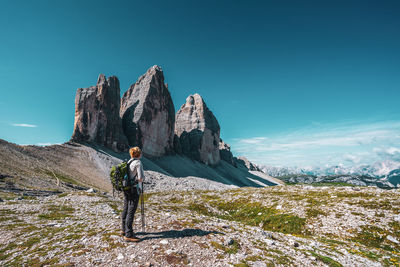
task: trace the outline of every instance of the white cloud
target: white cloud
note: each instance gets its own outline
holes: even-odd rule
[[[240,142],[250,144],[256,144],[260,143],[268,138],[264,137],[252,137],[254,138],[245,139],[241,139]]]
[[[399,154],[400,153],[400,149],[399,148],[391,147],[387,149],[386,152],[391,155]]]
[[[26,127],[33,128],[37,127],[37,125],[29,124],[21,123],[23,124],[12,124],[12,126],[19,127]]]
[[[233,153],[237,155],[244,155],[256,163],[265,165],[276,166],[320,166],[345,164],[343,165],[369,164],[381,160],[388,159],[400,161],[400,121],[388,121],[384,122],[349,122],[338,124],[327,124],[313,123],[309,126],[289,132],[267,136],[227,140],[231,145]]]
[[[51,143],[38,143],[35,145],[42,146],[48,146],[53,144]]]
[[[61,143],[53,143],[47,142],[49,143],[36,143],[37,146],[47,146],[54,145],[58,145]]]
[[[375,147],[373,150],[377,155],[385,159],[390,160],[400,161],[400,148],[396,147]]]
[[[359,163],[361,161],[361,157],[351,154],[344,154],[343,157],[344,160],[347,161],[351,162],[352,163]]]

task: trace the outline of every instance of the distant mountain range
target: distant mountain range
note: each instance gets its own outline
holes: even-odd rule
[[[400,187],[400,162],[392,161],[383,161],[368,165],[362,165],[350,167],[340,166],[335,166],[311,168],[287,167],[258,166],[263,172],[271,176],[279,178],[286,182],[295,183],[338,182],[364,186],[373,185],[388,188]]]

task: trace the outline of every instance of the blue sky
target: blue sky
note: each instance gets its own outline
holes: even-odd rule
[[[220,122],[222,139],[231,144],[234,154],[241,154],[258,163],[285,166],[336,164],[357,164],[346,159],[361,157],[358,162],[372,162],[386,158],[380,151],[396,151],[400,146],[399,136],[400,109],[398,104],[400,95],[400,1],[394,1],[215,1],[6,1],[0,10],[0,75],[1,81],[0,116],[0,138],[20,144],[62,143],[69,139],[73,129],[75,92],[77,88],[95,85],[99,73],[118,76],[121,83],[121,93],[152,65],[161,65],[177,110],[189,94],[200,93]],[[358,136],[376,134],[375,138],[367,144],[354,142],[351,146],[333,142],[343,140],[354,134]],[[393,138],[382,138],[380,131],[388,131]],[[309,140],[325,140],[318,143]],[[330,136],[326,141],[322,136]]]

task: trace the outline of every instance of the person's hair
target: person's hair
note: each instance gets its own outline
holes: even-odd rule
[[[132,158],[139,158],[142,152],[140,148],[138,147],[133,147],[129,149],[129,153]]]

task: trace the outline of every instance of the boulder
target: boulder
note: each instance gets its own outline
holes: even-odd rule
[[[148,157],[160,157],[174,151],[174,134],[175,110],[172,99],[168,90],[168,86],[164,82],[164,76],[161,67],[157,66],[152,66],[145,74],[140,77],[136,83],[130,86],[129,90],[125,92],[121,100],[121,104],[120,115],[122,119],[122,127],[130,146],[139,146],[142,150],[144,155]]]
[[[114,76],[107,78],[101,73],[98,78],[97,85],[86,88],[78,88],[75,99],[75,117],[74,128],[71,141],[95,143],[112,149],[116,151],[125,151],[128,147],[127,140],[122,131],[122,127],[121,120],[119,116],[120,102],[120,87],[118,78]]]
[[[175,132],[176,136],[179,138],[181,150],[183,154],[193,159],[204,163],[208,165],[217,165],[220,161],[219,143],[220,139],[220,127],[218,122],[214,115],[208,108],[201,96],[199,94],[195,94],[188,97],[185,104],[181,106],[180,110],[176,113]]]
[[[233,156],[231,151],[230,150],[230,145],[226,143],[221,139],[220,138],[219,146],[220,158],[225,161],[232,165],[234,165]]]

